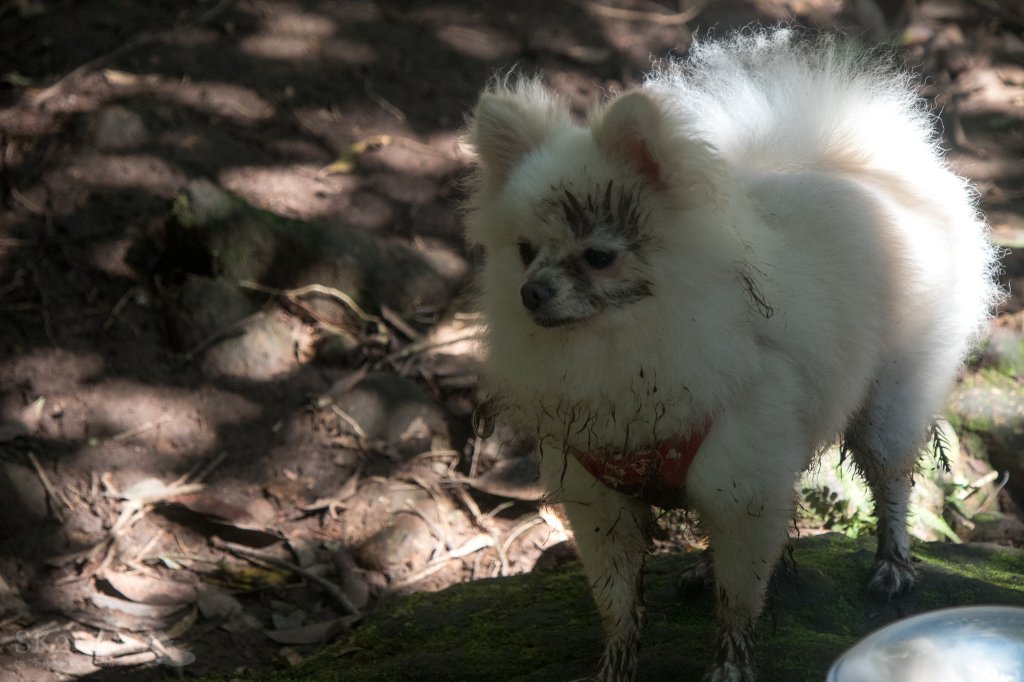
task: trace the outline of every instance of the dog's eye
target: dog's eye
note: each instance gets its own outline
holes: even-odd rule
[[[520,241],[518,244],[518,250],[521,261],[524,265],[528,265],[536,258],[536,250],[531,243],[524,241]]]
[[[612,265],[615,261],[616,257],[616,252],[592,248],[586,250],[583,255],[585,261],[591,268],[599,270],[604,269]]]

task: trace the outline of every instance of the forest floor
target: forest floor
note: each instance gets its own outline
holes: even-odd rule
[[[560,517],[542,504],[513,439],[475,436],[475,320],[466,291],[472,269],[457,210],[469,157],[459,140],[460,126],[483,85],[502,66],[540,72],[581,114],[606,95],[638,84],[654,58],[684,54],[694,32],[789,20],[812,27],[840,26],[874,41],[895,37],[899,52],[923,77],[923,94],[937,103],[954,169],[973,180],[1000,243],[1008,246],[1004,277],[1013,294],[1000,313],[1005,319],[1021,311],[1023,266],[1014,247],[1024,245],[1024,16],[1015,0],[886,2],[825,0],[732,0],[674,5],[653,0],[517,0],[493,4],[462,0],[160,0],[7,0],[0,2],[0,639],[3,680],[162,679],[170,669],[193,675],[291,663],[350,628],[382,593],[443,588],[470,579],[525,572],[568,555]],[[228,249],[260,249],[199,237],[183,217],[221,189],[246,202],[239,219],[264,225],[275,250],[261,280],[223,290]],[[364,309],[346,300],[342,277],[293,240],[301,225],[318,225],[371,246],[352,266],[365,282]],[[236,340],[251,362],[215,349]]]

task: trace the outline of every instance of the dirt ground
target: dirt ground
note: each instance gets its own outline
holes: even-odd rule
[[[607,94],[637,84],[653,59],[685,53],[693,32],[789,19],[813,27],[841,26],[875,41],[892,35],[940,110],[953,166],[974,181],[1000,242],[1014,247],[1024,240],[1024,12],[1015,0],[858,1],[766,0],[674,3],[649,0],[517,0],[492,4],[460,0],[195,0],[7,0],[0,3],[0,578],[0,671],[4,680],[161,678],[287,664],[348,629],[385,592],[440,588],[457,581],[532,570],[537,561],[559,561],[566,535],[557,517],[541,505],[520,462],[471,429],[475,404],[471,306],[466,293],[471,261],[463,246],[457,208],[468,155],[459,142],[459,126],[486,80],[501,67],[538,71],[582,113]],[[311,290],[261,282],[240,299],[270,332],[287,338],[287,351],[269,350],[271,361],[224,369],[211,350],[229,337],[248,334],[254,323],[202,335],[192,299],[205,306],[223,277],[209,243],[197,243],[182,227],[174,198],[213,184],[278,217],[353,230],[431,264],[439,272],[435,293],[344,306],[340,323],[309,302]],[[418,289],[407,281],[384,260],[371,269],[381,291]],[[1010,249],[1004,277],[1015,292],[1024,268]],[[285,258],[278,266],[294,274],[303,264]],[[1019,312],[1022,299],[1012,297],[1002,313]],[[313,293],[342,302],[338,288]]]

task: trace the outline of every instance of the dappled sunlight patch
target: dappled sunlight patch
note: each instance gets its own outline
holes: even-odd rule
[[[159,84],[154,93],[206,113],[222,116],[237,123],[253,123],[271,118],[275,112],[274,105],[261,97],[252,89],[230,83],[207,82],[191,83],[164,83]]]
[[[298,12],[287,12],[271,17],[265,24],[266,29],[272,34],[295,35],[300,35],[321,38],[331,36],[337,32],[337,24],[331,19],[322,15]]]
[[[261,166],[246,166],[228,169],[220,174],[219,181],[228,190],[241,196],[254,205],[292,218],[309,219],[337,212],[345,203],[343,195],[357,187],[357,178],[342,176],[320,177],[317,165],[296,164],[288,166],[267,167]]]
[[[1005,64],[985,69],[977,69],[966,78],[963,86],[968,90],[965,97],[958,102],[958,113],[965,115],[976,115],[990,113],[1000,113],[1021,118],[1024,113],[1024,67]]]
[[[378,62],[377,52],[367,44],[339,38],[333,38],[321,44],[321,54],[323,58],[351,65],[368,65]]]
[[[295,12],[272,17],[264,26],[264,32],[243,39],[239,44],[243,54],[266,59],[292,61],[313,61],[327,59],[353,65],[365,65],[377,62],[377,53],[368,45],[336,36],[338,28],[334,20],[321,15]]]
[[[243,40],[240,46],[242,51],[247,55],[273,59],[282,59],[293,60],[297,59],[312,60],[319,55],[320,41],[318,37],[305,35],[258,35]]]
[[[218,429],[223,426],[258,417],[262,412],[255,403],[236,394],[213,388],[205,388],[199,391],[149,385],[127,380],[109,380],[99,385],[81,388],[73,393],[53,396],[54,402],[63,406],[62,433],[68,440],[84,440],[94,451],[83,450],[82,455],[102,457],[104,449],[121,446],[142,446],[166,453],[215,447],[218,441]]]
[[[976,182],[1008,180],[1020,180],[1022,173],[1020,156],[1012,153],[1002,154],[997,152],[993,154],[986,153],[984,157],[968,153],[951,153],[948,158],[951,167],[956,173],[970,177]]]
[[[233,83],[213,81],[193,81],[156,74],[139,74],[111,69],[102,72],[105,79],[114,89],[113,94],[122,96],[145,95],[174,102],[208,114],[220,116],[240,124],[251,124],[269,119],[275,114],[275,106],[250,88]]]
[[[520,50],[521,46],[517,41],[496,30],[483,26],[472,26],[446,25],[438,28],[435,33],[439,40],[456,51],[481,60],[496,60],[507,59],[516,55]]]
[[[111,240],[100,241],[87,247],[87,260],[96,270],[112,277],[133,281],[137,277],[137,273],[128,263],[128,256],[134,242],[128,238],[116,238]],[[140,293],[136,298],[136,303],[145,305],[144,294]]]
[[[32,349],[19,349],[19,353],[7,359],[4,392],[6,400],[0,405],[0,409],[6,409],[16,392],[6,393],[16,386],[21,386],[31,399],[62,390],[69,384],[79,384],[96,379],[102,374],[106,366],[104,358],[96,351],[82,351],[59,348],[36,348]],[[45,367],[47,371],[39,371]]]
[[[457,171],[467,163],[469,155],[460,148],[458,133],[448,132],[431,135],[425,143],[406,137],[393,137],[391,143],[372,152],[372,163],[386,166],[390,171],[428,176],[443,176]]]
[[[86,153],[74,160],[66,170],[76,183],[93,188],[122,189],[145,189],[160,197],[170,198],[185,183],[187,178],[184,172],[159,156],[148,154],[112,154]]]

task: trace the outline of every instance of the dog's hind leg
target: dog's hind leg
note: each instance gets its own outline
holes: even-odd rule
[[[908,445],[898,450],[883,450],[880,440],[855,423],[854,430],[846,432],[846,445],[853,455],[855,462],[867,481],[874,497],[878,542],[874,565],[868,585],[870,591],[888,599],[908,592],[913,588],[916,578],[911,555],[907,520],[910,492],[918,448],[924,437],[916,439],[913,446]]]
[[[907,522],[910,493],[915,466],[925,442],[929,426],[941,407],[957,364],[954,359],[937,360],[923,355],[907,356],[886,362],[864,405],[850,424],[845,434],[845,444],[872,491],[878,523],[878,544],[874,568],[869,583],[870,591],[888,598],[911,591],[915,582],[915,571],[912,560]]]
[[[558,462],[556,456],[542,458],[542,472],[552,490],[551,500],[562,503],[573,531],[576,547],[591,587],[604,628],[605,646],[597,679],[603,682],[616,682],[634,679],[638,659],[643,611],[642,592],[642,568],[649,550],[650,532],[653,516],[649,506],[606,487],[597,481],[572,458]]]

